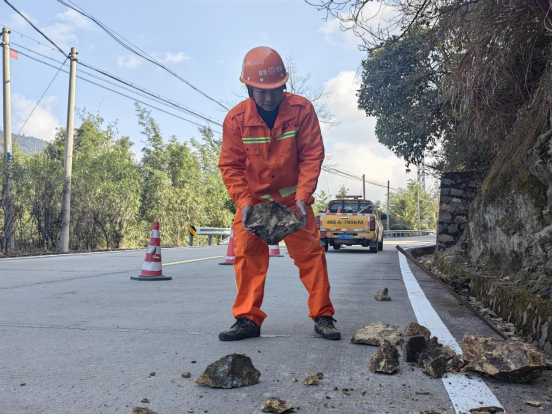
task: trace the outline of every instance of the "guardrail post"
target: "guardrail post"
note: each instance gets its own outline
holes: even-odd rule
[[[191,234],[189,237],[189,246],[192,247],[193,247],[193,237]]]
[[[212,244],[212,235],[208,235],[208,245],[211,246]]]

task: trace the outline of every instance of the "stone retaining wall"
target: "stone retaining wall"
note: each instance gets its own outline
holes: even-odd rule
[[[440,205],[437,238],[437,250],[444,250],[455,245],[460,239],[464,231],[468,217],[469,206],[476,196],[478,187],[474,179],[475,175],[471,170],[467,172],[450,172],[442,174],[441,182]]]
[[[483,276],[471,273],[454,264],[447,262],[442,253],[436,253],[432,267],[446,274],[461,279],[469,279],[470,294],[506,321],[514,324],[517,330],[516,335],[524,337],[526,341],[540,348],[548,355],[552,355],[552,304],[548,301],[503,285]]]

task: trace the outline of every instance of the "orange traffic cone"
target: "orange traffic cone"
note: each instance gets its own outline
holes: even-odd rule
[[[231,232],[228,244],[227,254],[225,262],[219,263],[221,265],[233,265],[234,263],[235,258],[234,249],[233,230],[231,230]]]
[[[148,281],[161,280],[172,280],[172,277],[162,276],[162,270],[161,249],[160,245],[159,222],[154,222],[151,233],[150,240],[147,250],[145,259],[142,266],[142,270],[140,275],[131,277],[132,280],[144,280]]]
[[[272,257],[284,257],[284,256],[280,254],[280,248],[278,244],[276,245],[270,245],[269,248],[269,256]]]

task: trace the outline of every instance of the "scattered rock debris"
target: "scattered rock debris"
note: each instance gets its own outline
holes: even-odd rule
[[[386,287],[384,287],[375,294],[374,297],[377,301],[390,301],[391,299],[392,298],[388,296],[388,288]]]
[[[343,394],[349,396],[350,394],[350,390],[347,388],[343,388],[342,391]]]
[[[253,209],[247,221],[246,226],[251,229],[268,245],[276,245],[287,236],[301,229],[304,225],[295,212],[275,201],[267,203],[261,203],[253,207]]]
[[[292,380],[290,381],[294,382],[298,382],[297,378],[292,378]]]
[[[191,373],[189,372],[185,372],[181,374],[182,378],[191,378]]]
[[[506,381],[520,383],[526,383],[534,380],[540,377],[547,366],[545,361],[540,351],[532,345],[522,342],[498,340],[475,335],[468,331],[464,336],[462,346],[463,358],[467,365],[464,369],[484,373]]]
[[[26,386],[26,383],[21,383],[20,386]]]
[[[502,408],[493,406],[489,406],[487,407],[481,407],[475,408],[470,410],[470,413],[475,414],[491,414],[504,413],[504,411]]]
[[[385,324],[381,322],[375,322],[356,331],[351,341],[352,343],[379,346],[386,340],[395,345],[399,344],[402,335],[399,327],[395,325]]]
[[[240,354],[230,354],[210,364],[195,382],[200,385],[209,386],[215,388],[238,388],[258,384],[261,373],[253,365],[251,360],[248,356]]]
[[[403,333],[403,337],[418,336],[422,336],[427,340],[429,340],[431,336],[431,332],[425,327],[419,324],[414,322],[411,322],[407,324]]]
[[[141,403],[150,403],[149,399],[147,398],[142,398]]]
[[[424,350],[426,349],[426,341],[425,337],[421,336],[410,336],[408,337],[404,337],[402,341],[402,347],[403,359],[407,362],[416,362],[416,356]]]
[[[537,408],[541,407],[541,403],[537,401],[524,401],[525,404],[533,407],[537,407]]]
[[[292,410],[296,409],[297,407],[285,401],[275,397],[266,400],[264,404],[262,405],[261,410],[263,412],[280,414]]]
[[[318,385],[319,381],[323,378],[323,374],[324,373],[320,372],[309,376],[302,380],[302,383],[305,385]]]
[[[151,410],[146,407],[133,407],[131,411],[131,414],[157,414],[157,413]]]
[[[155,372],[151,372],[149,375],[149,378],[151,378],[155,376],[157,374]]]
[[[368,365],[370,371],[377,373],[383,373],[390,374],[394,373],[397,369],[399,365],[400,361],[400,356],[398,351],[395,345],[388,341],[384,341],[382,345],[378,348],[374,355],[370,359]]]
[[[442,355],[434,358],[423,359],[423,365],[424,371],[430,375],[435,378],[441,378],[444,374],[448,372],[448,366],[446,358]]]

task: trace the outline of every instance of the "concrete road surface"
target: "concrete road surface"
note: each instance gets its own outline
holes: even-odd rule
[[[271,258],[263,308],[268,315],[259,338],[235,342],[221,342],[216,335],[233,323],[231,308],[235,293],[233,266],[219,266],[226,253],[226,247],[175,248],[163,250],[164,274],[174,278],[170,281],[149,282],[131,281],[130,277],[139,273],[145,251],[128,251],[0,260],[0,414],[26,413],[71,414],[130,413],[132,406],[146,406],[159,413],[259,413],[264,399],[270,396],[280,397],[300,407],[300,413],[460,413],[479,405],[499,404],[509,411],[528,413],[552,412],[552,406],[543,396],[551,396],[552,375],[549,371],[533,385],[516,385],[476,376],[452,376],[442,379],[431,379],[419,369],[403,362],[398,373],[391,375],[372,374],[366,366],[376,347],[351,344],[350,340],[355,330],[376,321],[404,326],[413,320],[428,326],[443,341],[460,344],[465,331],[495,337],[494,333],[416,267],[407,263],[394,247],[398,243],[405,247],[435,243],[434,237],[422,237],[386,240],[383,252],[371,255],[367,249],[350,247],[339,251],[330,250],[327,255],[337,323],[343,334],[342,341],[325,341],[314,333],[306,304],[307,296],[290,257]],[[201,387],[193,382],[209,363],[233,352],[247,354],[262,373],[259,384],[246,388],[226,390]],[[324,377],[318,386],[304,386],[300,380],[315,372],[324,372]],[[392,302],[374,301],[374,292],[388,286]],[[526,400],[541,401],[543,410],[525,404]],[[192,374],[191,380],[180,377],[186,371]],[[146,397],[151,403],[140,403]]]

